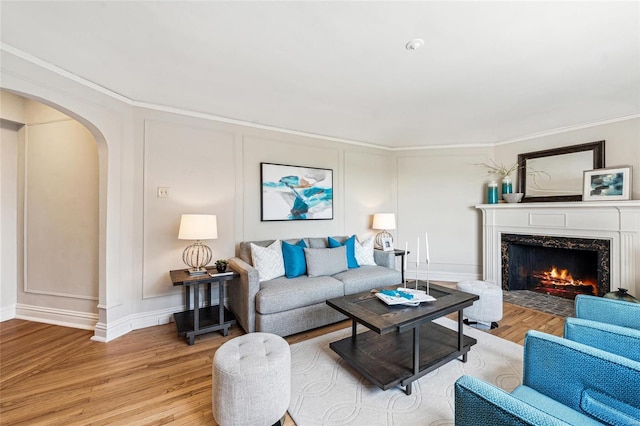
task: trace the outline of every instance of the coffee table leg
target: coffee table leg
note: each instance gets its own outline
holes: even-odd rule
[[[354,320],[352,320],[352,342],[354,343],[356,342],[356,338],[357,332],[356,333],[357,327],[357,322]]]
[[[458,314],[458,351],[461,351],[463,347],[463,311],[459,309]],[[462,357],[462,362],[466,363],[467,361],[467,353],[465,353]]]

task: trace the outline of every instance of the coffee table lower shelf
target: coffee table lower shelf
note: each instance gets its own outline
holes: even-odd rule
[[[419,373],[414,374],[413,364],[414,344],[412,331],[401,333],[397,332],[381,335],[373,331],[369,331],[358,334],[354,342],[353,337],[348,337],[330,344],[330,348],[339,355],[353,367],[375,385],[385,390],[398,385],[410,387],[412,382],[456,358],[466,355],[472,345],[476,344],[477,340],[468,336],[463,336],[462,350],[458,350],[458,332],[431,322],[420,325],[419,336]]]

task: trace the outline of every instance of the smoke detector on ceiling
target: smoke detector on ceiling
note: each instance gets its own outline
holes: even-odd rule
[[[410,41],[405,46],[407,50],[416,50],[420,48],[424,45],[424,41],[421,39],[414,39]]]

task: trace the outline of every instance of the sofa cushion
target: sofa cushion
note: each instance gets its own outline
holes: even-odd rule
[[[261,314],[270,314],[280,312],[324,302],[329,299],[343,296],[343,284],[339,281],[329,276],[310,277],[304,276],[294,278],[290,279],[282,277],[261,283],[261,288],[256,295],[256,310]]]
[[[306,248],[304,249],[307,265],[307,272],[309,277],[315,277],[319,276],[332,275],[348,269],[346,253],[346,246],[341,246],[337,248],[314,249]]]
[[[282,242],[282,250],[286,278],[294,278],[298,276],[306,274],[306,262],[304,252],[304,248],[307,247],[304,240],[299,240],[296,244],[292,244],[285,241]]]
[[[328,247],[326,238],[321,238],[312,237],[308,238],[308,247],[311,248],[326,248]]]
[[[374,237],[370,237],[361,243],[357,239],[355,242],[355,256],[357,263],[361,266],[365,265],[374,266],[376,265],[374,257]]]
[[[346,246],[346,256],[348,268],[358,268],[359,266],[357,261],[355,257],[355,235],[351,236],[343,242],[340,242],[335,239],[328,237],[328,247],[332,248],[336,248],[342,246]]]
[[[251,243],[251,253],[253,265],[258,271],[260,282],[269,280],[285,275],[281,241],[277,240],[267,247],[262,247],[258,245]]]
[[[369,290],[373,288],[379,288],[401,283],[401,275],[399,271],[393,269],[377,266],[362,266],[356,269],[352,269],[332,275],[333,277],[343,282],[344,286],[344,294],[348,295]]]

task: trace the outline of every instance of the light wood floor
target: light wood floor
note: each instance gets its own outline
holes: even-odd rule
[[[224,342],[244,333],[235,325],[227,338],[215,332],[198,338],[195,345],[189,346],[177,335],[174,323],[134,331],[106,344],[90,341],[93,332],[20,320],[11,320],[0,323],[0,425],[107,425],[214,424],[211,406],[211,366],[214,353]],[[487,332],[522,345],[526,331],[534,329],[562,336],[564,318],[505,303],[504,316],[499,328]],[[350,322],[343,322],[286,338],[291,344],[349,326]],[[293,421],[287,417],[286,425],[294,425]]]

